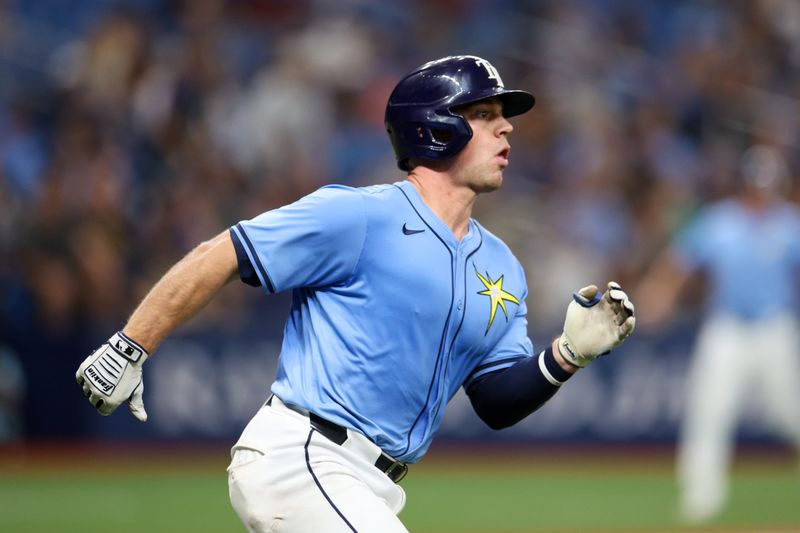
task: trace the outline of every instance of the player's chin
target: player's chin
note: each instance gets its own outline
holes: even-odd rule
[[[477,192],[491,192],[497,190],[502,186],[503,180],[503,174],[501,170],[495,172],[488,175],[485,179],[481,181],[480,186],[480,190]]]
[[[483,193],[495,191],[501,187],[503,180],[503,173],[502,169],[495,165],[485,165],[476,168],[466,176],[465,183],[476,193]]]

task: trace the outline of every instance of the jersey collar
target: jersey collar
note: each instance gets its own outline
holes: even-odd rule
[[[401,189],[417,212],[442,240],[455,250],[469,251],[479,245],[481,240],[480,232],[474,219],[470,218],[468,224],[468,232],[459,242],[456,238],[455,235],[448,225],[443,222],[425,203],[414,186],[408,180],[397,182],[394,185]]]

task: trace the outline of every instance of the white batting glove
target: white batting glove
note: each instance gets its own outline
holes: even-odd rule
[[[128,401],[130,411],[139,421],[144,422],[148,419],[143,403],[143,390],[142,365],[148,357],[148,353],[137,343],[119,331],[83,361],[76,374],[76,381],[82,387],[84,395],[101,415],[108,416],[124,401]]]
[[[563,332],[558,341],[558,348],[565,360],[578,367],[583,367],[598,357],[607,353],[613,348],[621,344],[632,332],[635,326],[634,306],[626,294],[616,282],[608,282],[608,290],[603,295],[596,286],[590,285],[573,294],[573,300],[568,306]]]

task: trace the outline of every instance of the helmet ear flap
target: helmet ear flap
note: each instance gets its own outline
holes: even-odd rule
[[[437,146],[446,147],[448,143],[454,139],[456,132],[452,129],[443,124],[438,124],[434,126],[419,123],[416,127],[417,136],[420,142],[430,146]]]
[[[421,112],[418,119],[413,121],[394,123],[387,121],[387,130],[396,153],[398,162],[398,167],[405,171],[410,170],[408,160],[412,158],[438,160],[449,159],[461,150],[472,137],[472,131],[466,120],[459,115],[451,113],[439,115],[434,121]]]
[[[431,138],[432,142],[438,143],[442,145],[445,145],[451,141],[452,141],[455,135],[453,131],[448,129],[442,128],[432,128],[430,130]]]

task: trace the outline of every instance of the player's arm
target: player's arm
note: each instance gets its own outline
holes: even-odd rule
[[[171,332],[201,310],[226,283],[236,278],[238,263],[229,231],[227,230],[210,240],[200,244],[172,267],[155,285],[132,314],[123,330],[125,335],[136,341],[151,354]]]
[[[128,401],[130,409],[137,419],[145,421],[147,417],[142,400],[143,385],[141,368],[147,358],[169,334],[203,308],[226,283],[236,277],[238,262],[228,230],[199,245],[178,262],[156,283],[133,313],[123,330],[115,334],[81,364],[76,374],[76,378],[90,402],[102,415],[110,415],[123,401]]]
[[[643,311],[640,317],[641,325],[648,328],[666,323],[687,283],[692,276],[691,271],[680,266],[671,249],[668,249],[658,255],[635,289],[634,294]]]
[[[623,342],[633,330],[635,325],[634,306],[618,284],[610,282],[606,292],[602,293],[593,285],[583,288],[573,295],[573,300],[568,307],[562,334],[545,350],[537,356],[523,358],[515,364],[500,370],[482,375],[467,386],[466,391],[476,412],[484,422],[495,430],[513,425],[533,412],[549,400],[576,371]]]
[[[564,362],[556,347],[556,340],[552,345],[538,355],[531,357],[525,357],[512,366],[486,374],[472,381],[466,388],[467,394],[476,413],[491,429],[500,429],[511,426],[531,414],[548,401],[577,370]]]

